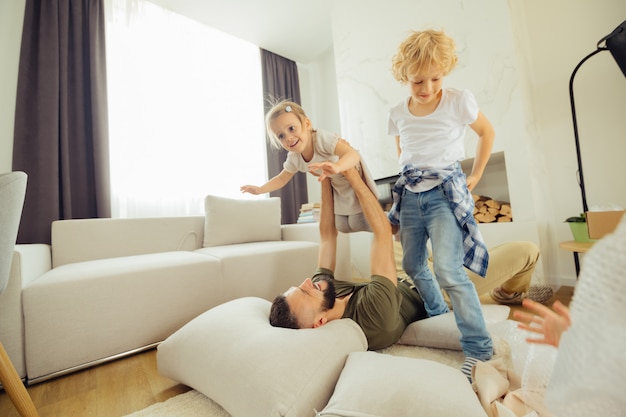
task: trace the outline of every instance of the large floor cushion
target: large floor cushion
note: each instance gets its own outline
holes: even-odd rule
[[[461,335],[457,325],[453,311],[411,323],[405,330],[397,343],[401,344],[453,350],[462,350],[460,341]],[[493,328],[508,319],[510,307],[502,305],[482,305],[483,315],[487,326],[487,330],[493,335],[494,333]]]
[[[46,378],[63,371],[162,341],[190,320],[208,309],[224,301],[220,262],[213,257],[190,252],[178,251],[91,261],[64,265],[45,273],[23,290],[27,373],[30,379]]]
[[[312,417],[324,407],[331,395],[349,354],[356,351],[361,352],[367,350],[367,342],[361,328],[350,319],[334,320],[319,328],[298,330],[272,327],[269,323],[270,302],[256,297],[247,297],[228,302],[212,309],[196,318],[171,336],[158,347],[157,359],[158,369],[161,374],[196,389],[218,403],[233,417]]]
[[[460,370],[440,363],[428,360],[393,356],[369,351],[351,353],[343,370],[328,405],[316,415],[320,417],[365,417],[390,416],[432,417],[436,416],[457,417],[488,417],[471,386]]]

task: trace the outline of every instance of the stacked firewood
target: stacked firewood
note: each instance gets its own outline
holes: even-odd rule
[[[474,217],[478,223],[508,222],[512,222],[512,215],[511,206],[509,202],[498,201],[486,196],[478,195],[473,195],[474,202],[475,206],[474,211]]]

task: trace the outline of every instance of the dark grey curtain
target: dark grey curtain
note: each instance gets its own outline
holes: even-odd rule
[[[13,169],[26,172],[29,178],[18,243],[50,243],[50,228],[52,220],[100,217],[110,217],[107,96],[106,91],[105,31],[104,6],[102,0],[26,0],[17,90],[13,160]]]
[[[288,99],[301,105],[301,103],[297,65],[292,61],[261,48],[263,90],[266,100],[264,100],[265,114],[272,107],[271,99]],[[308,197],[306,179],[306,173],[297,173],[285,187],[269,194],[281,198],[282,224],[296,223],[301,205],[308,202]],[[282,149],[278,151],[267,143],[268,173],[268,178],[272,178],[281,172],[288,151]]]

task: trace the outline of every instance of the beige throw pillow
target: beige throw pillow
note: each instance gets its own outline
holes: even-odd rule
[[[234,199],[208,195],[205,199],[205,225],[203,247],[209,247],[240,243],[281,240],[281,212],[280,199],[276,197],[250,200]]]

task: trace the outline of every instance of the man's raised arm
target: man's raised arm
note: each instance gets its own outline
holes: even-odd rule
[[[344,176],[348,179],[358,199],[366,219],[374,235],[372,242],[370,254],[370,267],[372,275],[379,275],[387,278],[397,286],[397,278],[395,264],[391,226],[376,197],[364,182],[356,169],[352,168],[343,172]]]
[[[333,193],[330,181],[331,180],[327,178],[321,181],[321,201],[319,229],[320,233],[320,246],[318,256],[318,267],[328,269],[334,272],[336,264],[337,236],[338,234],[335,223]]]

